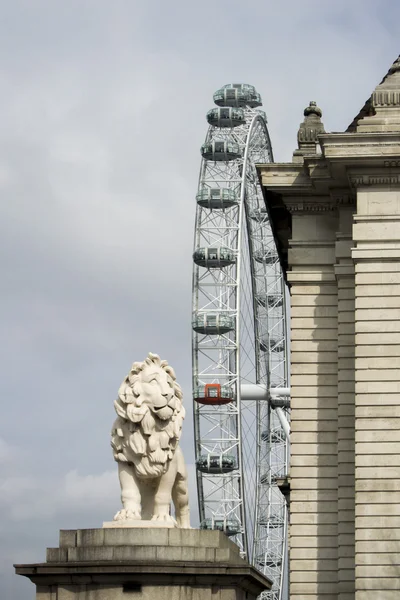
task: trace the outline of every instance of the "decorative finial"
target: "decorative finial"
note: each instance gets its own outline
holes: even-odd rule
[[[315,101],[309,101],[309,106],[305,108],[304,112],[304,116],[308,116],[313,114],[321,118],[322,116],[322,111],[317,105]]]
[[[300,125],[297,136],[298,146],[298,150],[295,151],[293,157],[294,161],[302,161],[305,155],[313,155],[317,153],[318,135],[325,133],[324,126],[321,121],[322,111],[317,105],[315,101],[310,101],[309,106],[304,109],[304,120]]]
[[[389,70],[389,74],[395,73],[400,71],[400,54],[399,57],[395,60],[393,64]]]

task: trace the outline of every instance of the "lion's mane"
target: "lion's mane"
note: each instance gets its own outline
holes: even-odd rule
[[[134,362],[129,373],[121,385],[114,406],[118,416],[113,426],[111,444],[115,460],[119,462],[127,462],[134,465],[136,474],[139,478],[150,479],[158,477],[167,471],[169,463],[172,459],[180,438],[185,412],[182,402],[183,395],[181,388],[177,382],[174,370],[165,360],[161,361],[158,355],[149,353],[144,362]],[[167,374],[174,391],[174,406],[172,416],[164,420],[156,416],[141,397],[140,384],[142,371],[147,367],[161,367]]]

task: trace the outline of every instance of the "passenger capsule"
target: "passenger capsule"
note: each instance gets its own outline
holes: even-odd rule
[[[268,567],[273,568],[281,566],[282,562],[282,558],[278,555],[271,553],[260,553],[255,557],[255,561],[259,566],[264,567]]]
[[[240,522],[235,519],[229,519],[216,517],[212,519],[206,519],[200,523],[200,529],[207,530],[218,530],[224,532],[228,536],[232,536],[240,533],[241,529]]]
[[[280,294],[270,294],[272,295],[268,295],[267,300],[268,306],[271,308],[281,307],[283,304],[283,296]]]
[[[201,386],[195,388],[193,395],[194,400],[200,404],[211,405],[219,405],[228,404],[234,400],[234,391],[229,387],[223,386],[217,383],[212,383]]]
[[[225,188],[203,188],[197,193],[196,200],[199,205],[205,208],[212,209],[226,209],[238,204],[238,197],[236,193],[233,189]]]
[[[204,159],[217,162],[222,162],[231,161],[241,157],[242,153],[238,144],[235,142],[228,140],[213,140],[203,144],[201,147],[201,154]]]
[[[257,295],[256,299],[258,303],[259,304],[264,307],[275,308],[281,307],[283,304],[283,296],[280,294],[271,294],[266,296],[262,295]]]
[[[270,348],[272,352],[275,352],[280,353],[284,351],[285,347],[284,339],[283,341],[282,339],[276,340],[271,338],[270,341]]]
[[[236,263],[236,258],[234,252],[228,248],[224,247],[210,248],[212,247],[203,247],[196,250],[193,255],[193,260],[197,265],[208,268],[220,268]]]
[[[277,529],[283,527],[284,525],[284,520],[281,516],[277,515],[270,515],[270,517],[269,518],[265,517],[261,517],[259,521],[259,524],[265,527],[269,526],[269,528],[273,529]]]
[[[206,455],[202,455],[197,459],[196,464],[197,468],[199,471],[211,474],[222,474],[231,472],[237,468],[237,463],[235,457],[231,455],[223,454],[212,455],[211,453]]]
[[[260,342],[260,350],[266,353],[269,349],[272,353],[273,352],[279,353],[284,351],[285,347],[284,341],[281,339],[279,340],[271,338],[269,340],[267,339],[262,339]]]
[[[207,120],[209,124],[216,127],[225,128],[233,128],[245,124],[245,115],[243,109],[239,108],[229,107],[212,108],[207,114]]]
[[[262,441],[266,442],[270,441],[272,443],[276,443],[283,442],[284,440],[283,436],[279,434],[280,433],[275,431],[271,432],[269,430],[266,430],[262,431],[261,436]]]
[[[262,110],[256,110],[256,112],[266,123],[267,121],[267,117],[266,113]]]
[[[273,264],[278,260],[278,256],[275,250],[270,249],[268,250],[259,250],[254,253],[254,258],[257,262],[262,263],[269,264]]]
[[[228,332],[234,330],[235,326],[235,321],[233,317],[225,314],[202,313],[195,316],[192,322],[192,327],[197,333],[201,333],[205,335],[220,335]]]
[[[246,84],[227,84],[215,92],[213,98],[216,105],[227,107],[243,107],[247,106],[254,108],[262,105],[262,102],[260,94],[256,92],[254,86]]]

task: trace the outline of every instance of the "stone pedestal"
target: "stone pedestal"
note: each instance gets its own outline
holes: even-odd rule
[[[270,589],[272,583],[240,557],[238,547],[221,532],[190,529],[103,528],[95,529],[60,531],[60,548],[48,548],[46,563],[15,565],[16,573],[28,577],[37,587],[36,600],[154,600],[158,599],[179,600],[253,600],[263,591]]]

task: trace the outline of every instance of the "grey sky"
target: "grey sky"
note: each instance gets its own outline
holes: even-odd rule
[[[59,528],[97,527],[119,508],[119,488],[108,440],[116,391],[132,361],[143,359],[150,349],[171,362],[183,387],[188,414],[183,443],[189,462],[193,464],[190,383],[191,259],[196,190],[200,158],[199,149],[206,132],[205,114],[212,105],[212,93],[223,84],[237,80],[255,85],[264,99],[276,161],[289,161],[296,144],[296,134],[303,110],[311,99],[320,104],[327,132],[345,129],[399,53],[400,4],[396,1],[305,1],[168,0],[137,1],[133,0],[1,0],[0,9],[0,220],[2,301],[2,353],[0,451],[0,585],[2,600],[33,599],[34,585],[13,575],[12,562],[43,561],[46,546],[56,546]],[[192,522],[197,523],[196,500],[192,493]]]

